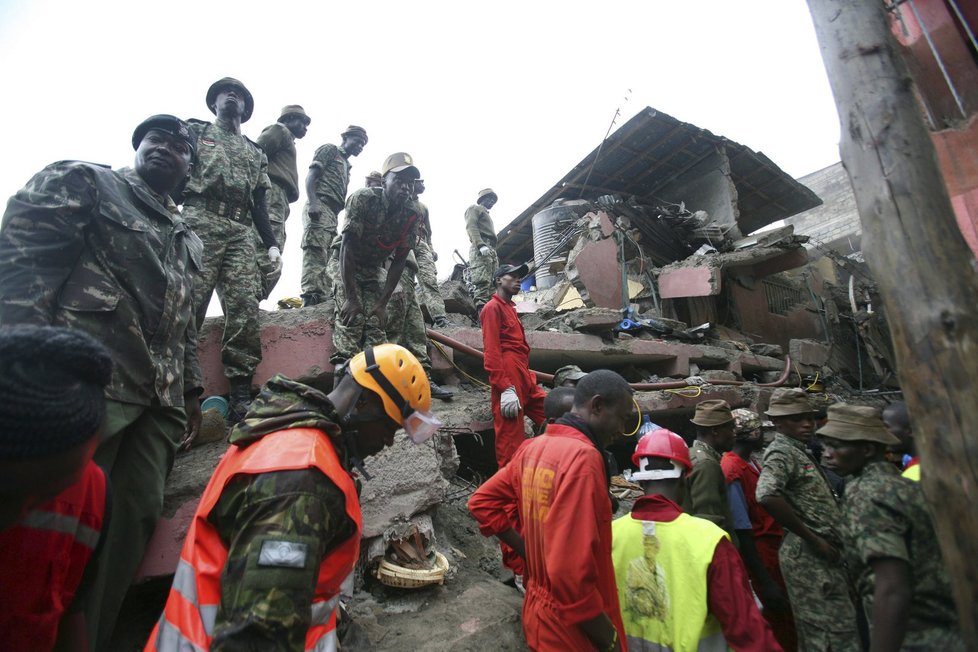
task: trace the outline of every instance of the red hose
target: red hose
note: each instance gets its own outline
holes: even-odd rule
[[[448,346],[459,352],[475,357],[480,360],[484,359],[483,352],[458,341],[440,332],[430,329],[426,329],[428,337],[435,341]],[[779,387],[785,383],[791,373],[791,356],[785,355],[784,369],[780,377],[774,383],[751,383],[747,381],[715,379],[707,381],[712,385],[739,385],[752,384],[758,387]],[[631,383],[630,386],[637,391],[658,391],[668,389],[680,389],[690,386],[685,380],[654,383]],[[540,382],[552,382],[554,375],[532,370]]]

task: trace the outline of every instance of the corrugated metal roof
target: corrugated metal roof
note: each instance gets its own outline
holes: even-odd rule
[[[652,204],[659,190],[721,148],[725,149],[730,162],[732,179],[737,191],[740,229],[745,234],[819,205],[821,201],[813,192],[788,175],[762,153],[647,107],[612,134],[606,141],[587,156],[556,184],[500,232],[497,247],[500,260],[526,260],[532,257],[532,217],[560,197],[594,199],[605,194],[633,195]]]

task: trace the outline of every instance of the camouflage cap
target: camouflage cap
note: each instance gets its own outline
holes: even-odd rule
[[[306,113],[301,105],[287,105],[282,108],[278,121],[280,121],[289,116],[296,116],[301,118],[307,126],[311,123],[311,118]]]
[[[366,180],[382,181],[382,176],[379,171],[372,171],[365,176]]]
[[[731,411],[734,421],[734,430],[735,434],[738,438],[752,434],[760,430],[762,425],[760,417],[757,413],[751,410],[743,408],[739,408]]]
[[[495,197],[498,201],[498,195],[492,188],[486,188],[478,192],[478,199],[482,199],[483,197],[490,196]]]
[[[734,420],[729,404],[725,400],[719,399],[710,399],[702,401],[697,405],[694,417],[691,422],[698,426],[709,427],[724,425]]]
[[[561,387],[565,381],[577,381],[587,375],[581,368],[575,365],[566,365],[556,370],[554,374],[553,383],[554,388]]]
[[[212,113],[217,114],[216,107],[217,96],[221,90],[228,87],[232,87],[240,91],[245,102],[245,111],[241,118],[242,123],[247,122],[252,115],[254,108],[254,101],[253,97],[244,84],[235,78],[225,77],[213,83],[209,88],[206,95],[206,103],[209,109]]]
[[[137,149],[145,136],[150,130],[157,130],[162,131],[180,139],[187,143],[193,156],[196,149],[196,141],[185,122],[174,116],[166,114],[158,114],[148,118],[139,124],[135,129],[132,136],[133,150]]]
[[[358,137],[363,140],[364,146],[368,141],[367,133],[364,128],[356,125],[349,125],[346,130],[341,133],[341,137],[345,138],[350,137]]]
[[[828,422],[816,431],[820,436],[846,441],[866,441],[889,445],[895,445],[900,443],[898,439],[887,430],[880,416],[880,411],[876,408],[868,406],[849,405],[842,403],[835,403],[828,408]]]
[[[420,178],[420,171],[413,165],[413,159],[408,153],[402,152],[397,152],[386,158],[381,170],[381,175],[384,176],[391,172],[398,173],[404,171],[413,171],[414,178]]]
[[[765,413],[768,417],[790,416],[802,414],[813,414],[815,411],[808,399],[808,396],[804,390],[799,388],[778,388],[773,392],[770,400],[768,409]]]

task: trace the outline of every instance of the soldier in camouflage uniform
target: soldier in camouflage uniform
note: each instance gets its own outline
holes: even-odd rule
[[[354,356],[349,373],[329,395],[278,374],[266,382],[244,420],[232,429],[229,447],[205,490],[182,551],[168,602],[146,650],[259,650],[263,652],[337,649],[335,614],[341,584],[359,559],[361,517],[356,487],[349,473],[366,457],[391,444],[396,430],[402,426],[416,444],[427,440],[441,423],[429,412],[431,399],[419,362],[401,346],[384,344]]]
[[[965,650],[949,582],[928,507],[917,483],[901,476],[897,468],[885,460],[886,448],[900,442],[888,432],[876,408],[839,404],[829,406],[827,423],[817,431],[824,445],[826,465],[853,479],[847,486],[843,505],[847,560],[857,580],[857,587],[870,625],[871,647],[875,650],[952,651]]]
[[[735,545],[737,541],[733,518],[727,493],[727,486],[720,462],[722,454],[731,450],[734,442],[734,421],[729,404],[725,400],[712,399],[699,402],[694,417],[691,421],[696,427],[697,436],[690,448],[690,455],[693,466],[687,480],[687,491],[683,506],[684,511],[694,516],[708,520],[723,528],[730,536]],[[748,522],[746,529],[751,529]]]
[[[337,316],[333,332],[334,352],[330,360],[337,368],[364,347],[388,341],[386,311],[388,302],[404,271],[409,253],[416,245],[421,209],[412,198],[414,181],[421,176],[407,153],[396,153],[387,158],[382,169],[384,188],[364,188],[351,195],[346,206],[346,219],[340,242],[338,269],[339,282],[334,287]]]
[[[268,174],[271,184],[266,196],[267,209],[272,232],[281,250],[285,248],[286,237],[286,222],[290,212],[290,204],[299,198],[298,176],[295,141],[304,137],[311,120],[300,105],[289,105],[283,108],[277,122],[263,130],[257,141],[268,159]],[[263,256],[258,256],[261,285],[261,299],[267,299],[281,276],[282,266]],[[256,247],[260,248],[261,242],[256,229]]]
[[[258,299],[260,295],[256,251],[252,228],[257,229],[271,263],[281,264],[280,248],[270,227],[265,197],[271,186],[267,173],[267,159],[261,148],[242,135],[240,125],[251,117],[254,106],[252,96],[239,80],[224,78],[211,85],[206,95],[207,106],[217,117],[215,123],[190,120],[190,127],[197,139],[198,158],[196,167],[184,190],[184,218],[203,242],[205,250],[204,267],[194,282],[194,301],[197,311],[197,327],[201,328],[213,291],[217,290],[226,317],[222,345],[222,360],[230,386],[231,422],[239,421],[249,402],[252,376],[262,356],[261,349]]]
[[[441,400],[450,400],[453,396],[453,392],[441,387],[431,379],[431,360],[427,350],[428,343],[426,328],[417,295],[414,278],[418,267],[414,252],[410,252],[400,283],[396,287],[388,305],[386,329],[388,340],[404,347],[418,359],[428,376],[432,397]]]
[[[490,187],[479,192],[477,203],[469,207],[465,213],[466,231],[470,241],[469,265],[474,298],[477,313],[481,313],[481,309],[495,292],[494,272],[499,266],[498,259],[495,249],[497,237],[489,210],[494,206],[498,199],[497,195]]]
[[[383,179],[379,171],[371,171],[365,178],[365,188],[383,188]]]
[[[315,305],[327,300],[332,294],[333,278],[326,273],[329,261],[330,244],[337,233],[337,219],[345,204],[351,166],[348,158],[359,156],[368,141],[366,131],[361,127],[352,124],[341,135],[342,143],[339,147],[327,143],[316,150],[305,181],[307,200],[303,216],[304,233],[302,242],[303,256],[301,287],[304,306]]]
[[[788,591],[788,596],[794,615],[800,650],[860,651],[861,644],[857,629],[856,611],[850,596],[848,577],[841,558],[843,539],[840,525],[842,518],[841,509],[820,466],[808,451],[808,444],[815,434],[814,413],[803,390],[796,388],[780,388],[773,393],[767,413],[779,431],[765,452],[756,490],[756,498],[787,532],[779,551],[780,565]]]
[[[428,207],[418,200],[423,212],[422,229],[415,251],[418,266],[417,273],[420,298],[420,302],[427,307],[429,315],[435,328],[445,328],[457,326],[448,319],[438,283],[436,266],[437,256],[433,249],[432,242],[432,232]],[[424,181],[420,179],[415,184],[414,195],[415,201],[425,190]]]
[[[115,362],[106,392],[106,415],[101,443],[94,458],[110,478],[116,496],[111,521],[99,559],[100,570],[91,588],[87,611],[93,649],[105,649],[122,602],[162,508],[163,486],[179,444],[195,436],[200,424],[199,396],[202,388],[192,294],[193,277],[201,270],[202,243],[182,218],[171,196],[190,173],[195,142],[186,124],[172,116],[153,116],[136,127],[132,141],[136,154],[134,167],[113,171],[107,167],[75,161],[56,162],[38,173],[10,200],[0,228],[0,326],[27,324],[61,326],[90,333],[110,350]]]

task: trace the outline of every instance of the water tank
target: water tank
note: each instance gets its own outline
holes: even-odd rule
[[[562,263],[566,261],[567,254],[574,242],[573,238],[563,244],[544,264],[544,259],[564,237],[567,231],[581,214],[582,210],[581,206],[588,204],[586,200],[559,200],[552,205],[536,214],[532,219],[533,248],[536,271],[536,287],[541,290],[549,288],[556,284],[558,276],[550,271],[551,265],[558,262]]]

